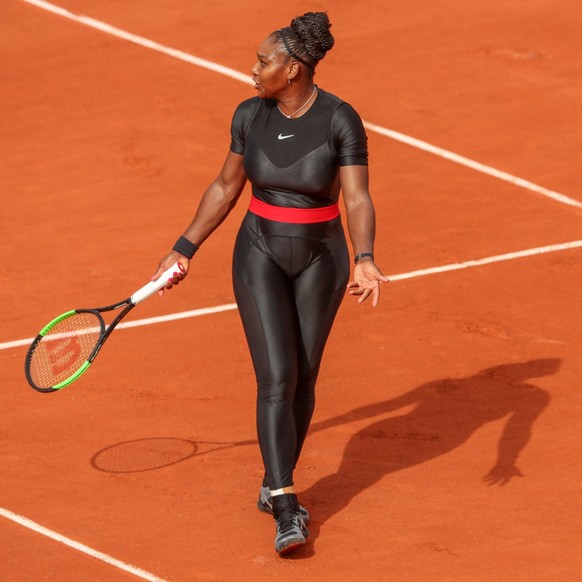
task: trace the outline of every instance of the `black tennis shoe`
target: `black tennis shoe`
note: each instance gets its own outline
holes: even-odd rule
[[[300,507],[295,494],[284,494],[272,497],[273,514],[276,521],[276,527],[275,550],[280,555],[286,554],[305,544],[308,536],[309,532],[300,511]]]

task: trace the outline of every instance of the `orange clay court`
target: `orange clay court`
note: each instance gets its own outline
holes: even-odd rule
[[[0,579],[8,581],[302,581],[487,582],[574,581],[581,578],[582,335],[582,192],[580,182],[582,71],[582,9],[578,0],[411,1],[389,0],[287,2],[152,0],[55,0],[61,12],[38,0],[4,0],[0,8],[2,252],[0,363],[4,383],[0,408]],[[376,261],[392,279],[376,308],[345,298],[329,341],[318,386],[315,417],[295,479],[299,495],[312,514],[311,542],[290,558],[279,559],[273,549],[274,521],[254,508],[262,473],[254,425],[255,389],[253,372],[230,284],[231,248],[250,196],[248,186],[235,210],[195,257],[189,277],[172,292],[139,305],[127,319],[137,326],[116,330],[88,373],[60,393],[39,394],[27,386],[22,368],[27,343],[46,322],[65,310],[114,303],[141,287],[189,221],[205,187],[218,172],[228,150],[230,118],[237,104],[255,92],[246,80],[258,45],[271,32],[308,10],[328,10],[337,44],[318,68],[317,84],[353,104],[368,125],[371,184],[377,215]]]

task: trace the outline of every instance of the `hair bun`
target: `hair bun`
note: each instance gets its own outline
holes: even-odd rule
[[[301,41],[309,57],[315,61],[321,60],[325,55],[334,45],[334,38],[330,32],[331,24],[326,12],[308,12],[303,15],[293,19],[290,26]]]

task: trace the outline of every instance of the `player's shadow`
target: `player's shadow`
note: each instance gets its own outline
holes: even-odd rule
[[[340,466],[336,472],[321,479],[300,494],[301,502],[312,508],[313,518],[310,528],[312,540],[317,538],[320,526],[347,506],[353,498],[389,474],[432,460],[453,450],[467,441],[474,432],[486,423],[507,417],[497,448],[497,461],[482,478],[489,485],[506,485],[513,477],[522,475],[516,464],[520,454],[530,439],[534,422],[550,401],[550,395],[527,380],[556,373],[561,363],[559,359],[540,359],[521,363],[507,364],[484,370],[473,376],[457,379],[442,379],[425,384],[405,394],[390,400],[357,408],[343,415],[312,425],[312,431],[320,431],[335,426],[391,413],[404,408],[414,407],[400,415],[393,415],[368,425],[353,435],[346,446]],[[305,558],[311,550],[309,544],[302,553]]]

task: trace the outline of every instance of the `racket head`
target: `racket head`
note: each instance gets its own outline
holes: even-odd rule
[[[27,380],[31,387],[40,392],[46,393],[57,391],[72,383],[86,371],[97,352],[100,344],[106,333],[105,323],[98,310],[72,310],[62,314],[47,324],[36,337],[29,348],[25,360],[25,372]]]

